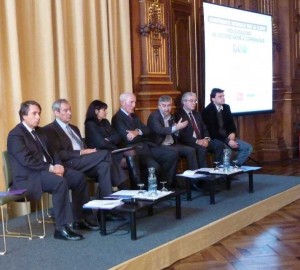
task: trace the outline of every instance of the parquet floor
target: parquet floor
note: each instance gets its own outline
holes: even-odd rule
[[[179,261],[164,269],[173,270],[179,270],[218,269],[227,270],[231,269],[246,270],[267,269],[265,270],[286,269],[300,269],[300,199],[291,204],[252,224],[224,239],[210,247],[204,250]],[[290,160],[280,163],[264,164],[261,173],[279,175],[289,175],[300,176],[300,160]]]

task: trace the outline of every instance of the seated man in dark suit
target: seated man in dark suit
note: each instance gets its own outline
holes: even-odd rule
[[[120,134],[123,146],[136,146],[136,151],[140,158],[140,163],[143,174],[144,171],[144,181],[146,181],[145,170],[150,167],[154,167],[159,176],[157,181],[167,181],[168,185],[172,185],[173,180],[175,176],[177,164],[178,154],[175,152],[158,146],[150,141],[149,137],[150,131],[148,127],[144,125],[138,116],[134,112],[136,101],[136,96],[132,93],[127,92],[120,95],[120,99],[121,107],[117,113],[112,117],[112,124],[116,131]]]
[[[49,142],[51,146],[51,150],[57,153],[65,166],[82,172],[88,176],[97,179],[99,187],[99,197],[102,198],[112,193],[112,186],[117,186],[122,189],[127,176],[120,166],[112,157],[110,151],[106,150],[86,149],[85,148],[79,129],[76,126],[69,124],[72,116],[71,107],[68,101],[64,99],[58,99],[53,103],[52,108],[56,118],[53,122],[44,127],[43,129],[47,135]]]
[[[241,165],[247,160],[253,149],[250,144],[237,138],[237,130],[231,113],[230,106],[225,103],[225,99],[224,90],[217,88],[212,89],[210,96],[211,102],[203,111],[202,115],[211,136],[211,138],[220,140],[228,147],[232,149],[236,154],[237,165]]]
[[[195,93],[191,92],[187,92],[183,94],[181,101],[183,107],[178,111],[176,115],[176,119],[181,119],[184,121],[188,121],[188,125],[184,128],[179,131],[180,135],[180,139],[182,143],[192,147],[196,150],[198,161],[198,167],[200,168],[207,167],[207,151],[213,152],[214,156],[214,160],[220,162],[222,161],[223,153],[224,146],[222,142],[214,139],[211,139],[209,133],[205,124],[203,120],[200,112],[195,111],[196,106],[197,102],[197,97]]]
[[[21,122],[8,133],[7,146],[9,159],[12,169],[12,189],[27,189],[27,194],[29,199],[39,200],[44,192],[52,194],[54,216],[56,220],[54,237],[57,239],[72,240],[82,240],[83,236],[73,231],[69,224],[73,224],[73,229],[85,229],[89,230],[98,229],[98,227],[93,227],[83,216],[82,206],[89,200],[86,182],[82,173],[70,169],[66,169],[58,163],[59,159],[49,154],[46,139],[40,131],[38,125],[40,121],[41,107],[36,101],[27,101],[22,103],[19,112]],[[72,207],[69,198],[69,189],[72,189]]]
[[[153,142],[162,147],[172,151],[176,151],[180,157],[186,158],[187,162],[187,168],[190,170],[194,170],[198,168],[198,164],[196,154],[194,148],[178,143],[178,139],[179,131],[187,126],[188,122],[181,119],[176,123],[173,115],[171,115],[171,110],[173,101],[171,97],[164,95],[159,98],[158,103],[158,109],[152,112],[149,116],[147,124],[151,131],[150,137]]]

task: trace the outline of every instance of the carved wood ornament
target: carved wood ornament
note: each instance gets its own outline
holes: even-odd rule
[[[148,22],[140,27],[140,34],[143,36],[148,37],[150,34],[151,44],[154,51],[154,54],[157,58],[159,55],[159,50],[162,45],[162,38],[165,38],[168,34],[168,32],[166,28],[162,22],[162,14],[161,5],[158,0],[153,0],[153,2],[148,9],[148,12],[147,17]]]

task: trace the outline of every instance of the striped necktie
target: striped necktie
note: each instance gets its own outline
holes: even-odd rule
[[[196,135],[197,140],[198,139],[199,139],[203,138],[201,136],[200,130],[198,128],[194,118],[192,114],[192,112],[190,112],[189,115],[192,125],[194,131]]]
[[[66,129],[68,133],[74,142],[79,146],[80,146],[80,148],[81,150],[85,148],[84,147],[83,143],[80,138],[76,135],[69,125],[67,123],[66,128]]]

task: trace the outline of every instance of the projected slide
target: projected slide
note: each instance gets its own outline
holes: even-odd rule
[[[213,4],[203,3],[204,11],[205,53],[205,106],[211,101],[209,95],[212,88],[220,88],[225,90],[225,95],[226,103],[230,105],[232,112],[237,114],[252,113],[263,111],[269,111],[273,109],[272,92],[272,21],[271,16],[226,7]]]

